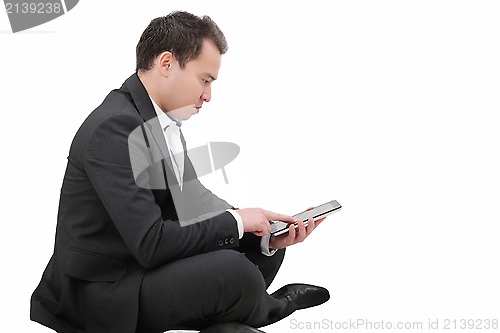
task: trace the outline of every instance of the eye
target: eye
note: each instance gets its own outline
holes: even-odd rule
[[[202,80],[203,84],[207,85],[208,83],[209,85],[210,81],[203,79]]]

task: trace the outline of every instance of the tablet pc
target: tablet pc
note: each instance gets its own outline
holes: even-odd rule
[[[307,226],[307,221],[309,218],[313,218],[314,222],[329,215],[340,209],[342,206],[335,200],[333,200],[328,202],[297,214],[293,216],[298,220],[304,221],[304,225]],[[271,225],[271,235],[276,236],[289,232],[289,224],[285,222],[277,221],[270,221]],[[295,228],[298,229],[298,224],[295,224]]]

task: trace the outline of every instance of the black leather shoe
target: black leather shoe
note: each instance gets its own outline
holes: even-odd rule
[[[199,332],[202,333],[265,333],[265,332],[249,326],[238,323],[233,323],[229,322],[231,323],[219,323],[209,327]]]
[[[281,299],[286,299],[291,302],[297,305],[297,310],[311,307],[319,305],[329,300],[330,296],[328,290],[322,287],[312,285],[304,284],[290,284],[281,288],[272,294],[271,294],[274,298]]]

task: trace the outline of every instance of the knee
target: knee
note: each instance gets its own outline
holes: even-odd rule
[[[251,298],[261,297],[261,293],[265,293],[266,287],[262,274],[256,265],[246,258],[245,254],[230,250],[226,251],[222,250],[220,254],[220,263],[223,267],[219,268],[224,272],[220,272],[225,275],[224,288],[234,295],[238,295],[251,302]]]
[[[221,251],[220,263],[223,265],[223,269],[226,274],[230,277],[235,279],[240,285],[249,284],[253,284],[257,281],[263,280],[261,275],[257,265],[256,265],[251,261],[243,254],[236,251],[229,250],[227,251]]]

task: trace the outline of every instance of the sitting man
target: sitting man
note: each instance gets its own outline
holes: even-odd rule
[[[169,15],[152,20],[137,43],[137,71],[127,79],[120,89],[113,90],[82,124],[75,136],[71,146],[61,192],[54,252],[31,299],[31,319],[62,333],[111,333],[160,332],[175,329],[194,329],[206,332],[261,332],[257,328],[276,322],[297,310],[321,304],[329,299],[329,292],[321,287],[302,284],[289,284],[270,295],[266,290],[274,278],[283,260],[286,247],[303,241],[321,221],[308,220],[308,227],[292,217],[258,208],[236,209],[206,189],[197,178],[192,164],[186,153],[186,145],[180,127],[181,123],[200,111],[203,103],[211,100],[211,85],[217,77],[222,55],[228,50],[225,37],[215,23],[207,16],[201,18],[185,12],[174,12]],[[279,236],[270,236],[270,220],[279,220],[290,223],[289,233]]]

